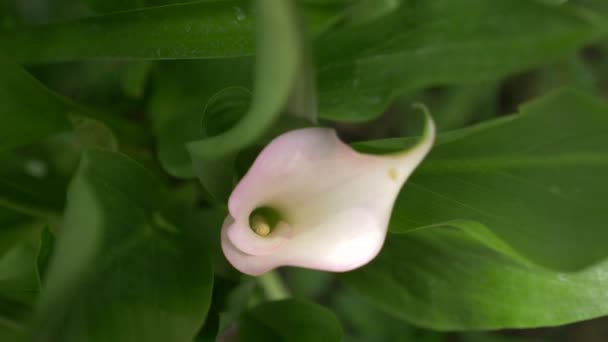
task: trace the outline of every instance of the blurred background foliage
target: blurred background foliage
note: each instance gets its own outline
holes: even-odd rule
[[[49,251],[54,247],[53,234],[65,206],[66,186],[77,169],[81,151],[90,145],[120,151],[143,164],[171,188],[169,204],[159,209],[148,203],[134,203],[134,212],[159,210],[174,223],[155,220],[154,226],[171,236],[172,225],[185,226],[196,239],[217,252],[213,232],[196,230],[201,223],[219,226],[223,215],[207,208],[217,200],[212,189],[200,190],[185,142],[200,138],[200,113],[220,113],[206,128],[211,136],[232,126],[237,119],[210,105],[221,89],[232,88],[227,94],[240,109],[247,103],[255,81],[252,36],[241,37],[242,33],[252,33],[252,14],[246,4],[226,2],[231,17],[226,29],[221,27],[226,13],[219,4],[216,13],[202,14],[218,19],[217,34],[226,34],[226,46],[204,46],[200,51],[173,41],[182,28],[162,16],[170,12],[195,26],[198,2],[187,8],[171,7],[148,14],[162,26],[155,32],[130,11],[97,23],[82,21],[62,26],[61,22],[118,11],[189,2],[176,0],[5,0],[0,3],[0,54],[21,63],[44,86],[68,100],[59,106],[45,89],[34,104],[26,93],[38,91],[25,81],[19,94],[0,90],[0,99],[20,97],[17,101],[58,116],[48,127],[24,127],[21,147],[2,150],[0,157],[0,223],[9,228],[0,230],[0,335],[9,339],[14,323],[29,315],[46,272]],[[478,12],[462,13],[457,4],[420,5],[420,1],[304,0],[298,2],[307,26],[304,33],[313,46],[319,90],[320,121],[337,129],[341,137],[350,142],[415,135],[419,131],[411,103],[424,103],[433,114],[440,131],[445,132],[513,113],[524,103],[562,87],[573,88],[606,100],[608,93],[608,40],[564,10],[564,17],[543,18],[541,5],[523,5],[520,11],[506,0],[495,3],[479,0]],[[446,333],[416,327],[385,313],[328,273],[289,268],[280,271],[294,297],[310,298],[335,312],[343,328],[345,341],[456,341],[467,342],[608,341],[608,320],[602,318],[555,328]],[[218,253],[210,253],[216,269],[208,319],[198,331],[197,341],[213,340],[220,331],[220,339],[230,340],[235,336],[233,322],[252,305],[263,302],[264,292],[255,281],[240,279]],[[528,1],[546,6],[574,6],[593,22],[606,20],[608,2],[602,0]],[[468,23],[477,23],[493,33],[479,38],[482,45],[472,55],[448,46],[451,36],[470,34]],[[174,258],[171,245],[186,246],[172,237],[157,245],[141,247],[141,254],[164,260],[152,251],[159,247],[167,258]],[[428,30],[404,34],[406,28],[419,28],[427,13],[443,15],[456,29],[447,35],[442,19],[428,24]],[[529,27],[509,27],[508,17],[484,17],[487,13],[502,12],[501,6],[520,15]],[[545,48],[542,56],[520,37],[523,31],[555,24],[542,32],[529,32]],[[232,161],[242,174],[260,147],[253,146]],[[53,132],[62,127],[72,127],[72,132],[53,135],[40,142],[26,138],[34,130]],[[358,75],[345,57],[372,62],[366,67],[378,72]],[[255,311],[241,324],[252,335],[267,333],[256,330]],[[411,56],[398,50],[404,47],[419,47],[430,42],[438,44]],[[278,124],[271,135],[303,124],[295,119]],[[78,175],[86,185],[96,168],[80,167]],[[135,37],[153,37],[130,49],[129,29]],[[211,50],[232,58],[196,59]],[[104,155],[91,155],[90,165],[104,166]],[[124,32],[111,25],[123,21],[134,23]],[[137,296],[126,293],[121,298],[137,307]],[[566,33],[555,41],[542,37],[562,30]],[[113,195],[109,189],[102,207],[111,208]],[[399,58],[374,62],[374,58],[395,53]],[[51,24],[50,28],[24,30],[20,27]],[[19,77],[0,67],[1,78]],[[139,179],[144,190],[155,183],[146,179]],[[133,255],[131,262],[145,268],[146,263]],[[66,256],[67,260],[86,258],[86,253]],[[158,267],[171,273],[171,266],[160,262]],[[145,223],[131,222],[146,234]],[[62,117],[65,111],[87,117]],[[82,205],[86,205],[88,191],[82,190]],[[446,53],[455,63],[441,63]],[[122,280],[106,279],[110,288]],[[166,195],[150,192],[149,199]],[[10,104],[0,115],[9,116]],[[183,274],[197,274],[196,270],[186,269]],[[150,292],[167,290],[160,285]],[[378,37],[397,37],[386,42]],[[102,242],[106,249],[112,241]],[[47,323],[39,323],[43,332]],[[202,272],[199,277],[212,277]]]

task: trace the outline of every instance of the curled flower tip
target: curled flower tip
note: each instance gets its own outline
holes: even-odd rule
[[[231,194],[228,205],[229,213],[222,228],[222,249],[228,260],[240,271],[252,275],[259,275],[280,266],[288,265],[337,272],[347,271],[360,267],[372,260],[379,252],[385,239],[393,205],[402,186],[432,147],[435,134],[433,122],[428,114],[423,136],[414,147],[398,153],[386,155],[374,155],[359,153],[340,141],[333,130],[325,128],[306,128],[288,132],[274,139],[259,155],[250,169]]]

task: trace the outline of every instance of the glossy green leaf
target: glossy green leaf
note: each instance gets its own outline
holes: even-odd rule
[[[404,234],[391,234],[379,256],[368,266],[341,276],[346,282],[385,311],[414,324],[438,330],[471,330],[532,327],[559,325],[592,318],[608,314],[608,295],[605,290],[608,285],[608,262],[603,262],[586,270],[575,273],[561,273],[521,263],[479,242],[478,238],[458,229],[445,227],[435,227]]]
[[[282,275],[284,275],[286,286],[294,297],[317,298],[323,295],[325,291],[329,288],[330,284],[333,279],[331,273],[295,267],[284,268]]]
[[[252,55],[254,51],[253,16],[250,1],[240,0],[196,1],[171,5],[138,9],[69,21],[36,26],[19,27],[0,32],[0,44],[3,54],[19,62],[30,63],[51,62],[90,59],[174,59],[209,58],[222,58]],[[310,28],[310,34],[318,34],[327,29],[343,6],[333,6],[326,4],[304,4],[303,15]]]
[[[360,0],[354,2],[343,14],[339,21],[339,25],[354,26],[363,24],[379,19],[400,7],[402,0]]]
[[[235,102],[234,90],[228,93],[228,101],[224,101],[223,91],[218,94],[220,98],[216,101],[210,101],[205,117],[209,121],[205,126],[207,138],[189,142],[187,146],[201,182],[214,198],[221,200],[227,199],[232,187],[231,169],[233,169],[234,161],[239,151],[254,144],[276,121],[292,95],[302,61],[302,42],[294,6],[291,2],[285,1],[280,4],[256,1],[256,13],[259,13],[256,29],[257,35],[255,74],[253,96],[248,109],[236,122],[232,119],[237,115],[233,103],[241,104],[240,95]],[[217,122],[217,118],[225,117],[230,114],[229,119],[224,119],[226,128],[215,132],[210,132],[210,123]],[[222,113],[226,105],[228,112]]]
[[[83,117],[71,117],[70,120],[72,124],[74,132],[81,146],[85,148],[95,147],[102,148],[114,151],[118,149],[118,141],[111,130],[104,124],[96,120]]]
[[[231,163],[226,163],[227,167],[220,170],[225,161],[219,161],[215,163],[220,169],[214,169],[210,166],[213,162],[206,161],[204,169],[200,169],[195,173],[192,164],[192,160],[186,146],[190,142],[206,138],[220,133],[231,128],[241,117],[246,112],[250,102],[251,94],[247,89],[239,87],[228,87],[220,91],[209,98],[205,107],[200,113],[193,111],[170,122],[161,131],[159,151],[159,158],[164,168],[172,175],[183,178],[192,178],[197,175],[205,187],[213,194],[220,194],[230,190],[233,184],[233,173],[231,169]],[[219,181],[216,176],[224,179]]]
[[[465,0],[420,1],[403,1],[401,7],[388,15],[364,25],[337,30],[321,37],[316,43],[318,74],[320,117],[339,121],[358,121],[370,119],[382,113],[389,102],[397,95],[406,91],[433,85],[492,80],[548,62],[575,50],[606,33],[605,20],[582,13],[574,8],[544,4],[538,1],[520,0],[505,0],[489,1]]]
[[[0,296],[1,300],[8,300],[26,303],[31,303],[38,295],[40,288],[40,280],[38,276],[38,269],[37,258],[39,247],[39,240],[29,239],[14,244],[11,248],[0,255]],[[0,238],[4,238],[4,234],[0,234]]]
[[[252,14],[246,1],[204,1],[170,6],[164,6],[124,12],[47,25],[18,28],[11,31],[0,32],[0,45],[9,57],[21,62],[54,61],[62,61],[80,59],[121,58],[158,59],[231,57],[252,54]]]
[[[297,70],[300,60],[301,45],[297,26],[295,9],[292,3],[286,1],[280,5],[263,1],[256,1],[256,10],[259,15],[257,19],[257,35],[255,73],[252,102],[248,111],[235,125],[228,130],[212,137],[189,143],[188,148],[193,157],[205,160],[211,160],[236,153],[244,147],[252,144],[276,119],[287,102],[297,76]]]
[[[27,215],[47,220],[57,221],[63,208],[65,200],[65,187],[68,181],[59,174],[52,163],[43,151],[11,151],[0,154],[0,206],[11,208]]]
[[[40,280],[37,259],[40,248],[40,233],[42,224],[34,221],[30,218],[15,211],[0,208],[0,341],[15,342],[24,330],[24,323],[31,317],[32,307],[39,294],[40,288]]]
[[[34,142],[53,134],[71,129],[66,114],[75,111],[73,107],[60,100],[15,64],[10,63],[0,60],[0,151],[22,145]]]
[[[568,87],[589,93],[598,96],[602,96],[599,81],[602,78],[600,73],[583,53],[578,53],[557,63],[550,64],[539,70],[536,82],[531,82],[535,94],[542,94],[554,89],[562,87]]]
[[[3,254],[13,247],[17,243],[31,236],[32,230],[30,229],[33,220],[25,215],[16,211],[2,207],[0,207],[0,234],[3,236],[0,239],[0,254]]]
[[[447,342],[442,333],[418,328],[388,314],[379,309],[368,300],[359,295],[355,291],[348,288],[340,288],[340,291],[333,296],[331,306],[342,323],[346,335],[344,341],[355,342],[383,342],[404,341],[427,342]],[[483,342],[498,342],[492,340]]]
[[[155,65],[154,62],[148,61],[140,61],[131,63],[130,67],[123,73],[122,78],[122,83],[121,83],[123,91],[128,97],[139,99],[143,97],[151,69]]]
[[[85,153],[78,171],[70,186],[64,224],[57,238],[47,273],[34,333],[38,339],[57,341],[191,341],[204,320],[210,302],[212,278],[210,259],[197,243],[183,235],[178,228],[164,218],[159,211],[165,199],[163,187],[148,171],[133,161],[117,153],[94,149]]]
[[[485,82],[480,84],[452,86],[446,90],[444,96],[439,99],[435,98],[429,109],[433,115],[438,131],[447,131],[464,127],[491,118],[497,111],[498,103],[499,85],[495,82]]]
[[[14,211],[2,208],[0,212],[0,317],[15,319],[21,319],[23,312],[37,298],[40,288],[40,280],[38,270],[38,253],[40,248],[41,224],[24,215]]]
[[[202,135],[205,140],[216,135],[232,129],[246,111],[251,101],[251,96],[250,92],[242,88],[226,88],[215,95],[208,101],[203,118],[202,122],[199,123],[200,129],[204,131]],[[236,155],[231,153],[221,157],[208,160],[197,158],[192,158],[195,171],[198,178],[203,186],[213,198],[221,202],[227,199],[233,188],[235,179],[234,168],[234,164]]]
[[[480,223],[516,251],[536,263],[560,269],[579,269],[606,258],[608,254],[604,241],[608,238],[608,231],[604,228],[607,217],[604,202],[608,189],[604,176],[608,170],[608,105],[586,95],[573,91],[559,91],[523,106],[519,115],[511,116],[441,136],[428,157],[405,185],[395,205],[390,228],[392,232],[403,233],[429,226],[451,224],[485,235],[475,227]],[[403,145],[404,140],[394,139],[366,145],[374,148],[389,150]]]
[[[2,123],[0,127],[0,151],[39,141],[48,136],[72,129],[69,118],[81,116],[100,121],[104,123],[126,142],[138,142],[147,138],[147,134],[133,124],[123,119],[88,109],[58,95],[47,88],[16,64],[0,59],[0,104],[2,108],[0,112],[0,119]]]
[[[569,0],[568,3],[579,6],[587,10],[589,15],[601,15],[605,17],[608,16],[608,3],[602,0]],[[559,0],[554,0],[557,1]]]
[[[41,280],[45,278],[46,272],[54,246],[55,238],[53,234],[49,228],[45,227],[42,231],[40,237],[40,244],[37,253],[37,264],[38,276]]]
[[[98,13],[106,13],[120,11],[128,10],[143,7],[145,0],[84,0],[83,2],[89,7]]]
[[[279,301],[267,302],[260,305],[245,313],[240,322],[239,341],[291,341],[295,342],[338,341],[342,340],[342,330],[336,317],[328,310],[320,306],[301,299],[288,299]]]
[[[0,317],[0,340],[8,342],[20,341],[18,340],[22,338],[23,327],[18,324],[14,322]]]
[[[194,122],[201,122],[203,113],[208,100],[215,94],[223,89],[231,87],[240,87],[248,89],[252,88],[253,59],[249,57],[242,58],[175,61],[163,61],[158,63],[157,69],[153,76],[149,104],[149,114],[155,131],[158,132],[161,148],[167,138],[163,136],[169,134],[164,131],[167,125],[179,126],[181,121]],[[197,135],[194,137],[199,139],[202,137]],[[184,147],[184,154],[188,155]],[[167,170],[173,174],[174,170]]]

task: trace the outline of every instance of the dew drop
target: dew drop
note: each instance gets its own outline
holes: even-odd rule
[[[36,159],[31,159],[24,162],[24,172],[28,175],[35,178],[41,179],[46,177],[48,173],[48,169],[47,165],[43,161]]]
[[[237,21],[242,21],[246,19],[246,15],[243,10],[239,7],[237,6],[232,7],[234,8],[235,13]]]

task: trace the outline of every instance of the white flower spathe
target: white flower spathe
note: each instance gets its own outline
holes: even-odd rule
[[[242,272],[251,275],[259,275],[280,266],[293,266],[337,272],[348,271],[362,266],[372,260],[379,252],[386,236],[393,205],[403,184],[431,149],[436,134],[432,120],[427,116],[425,131],[419,142],[408,151],[387,155],[374,155],[359,153],[341,141],[331,128],[306,128],[288,132],[274,139],[260,154],[250,169],[231,194],[228,205],[229,213],[222,228],[222,250],[232,265]],[[271,217],[256,214],[262,208],[267,208],[276,214]]]

